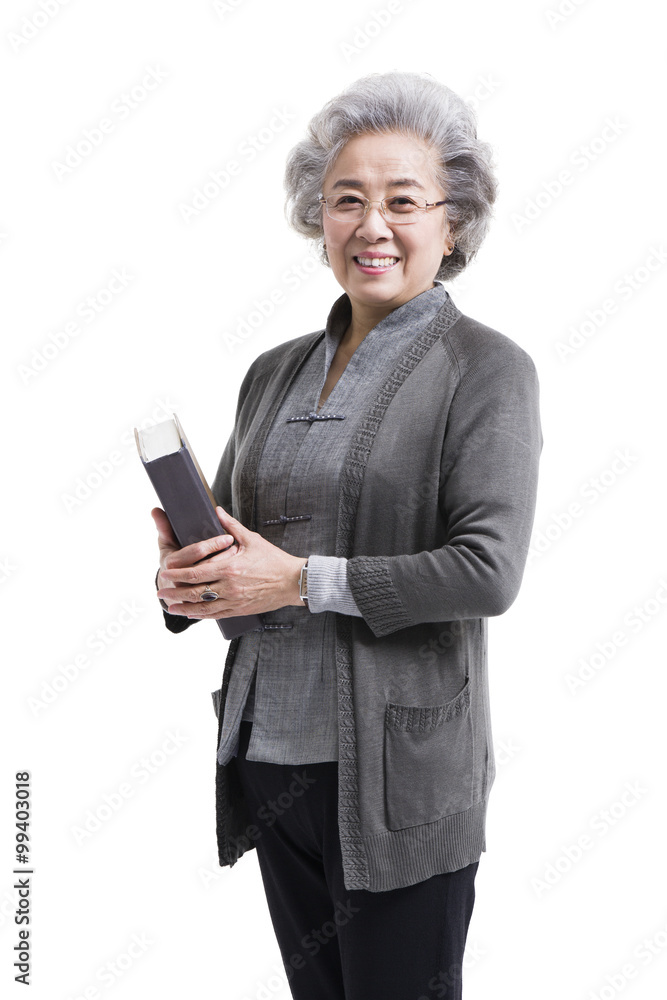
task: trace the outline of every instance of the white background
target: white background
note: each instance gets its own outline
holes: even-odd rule
[[[540,374],[544,444],[533,550],[519,598],[505,615],[490,622],[490,678],[498,773],[489,808],[486,851],[480,862],[465,972],[466,1000],[505,995],[521,1000],[641,1000],[663,995],[667,972],[667,917],[664,848],[664,612],[667,596],[664,520],[664,260],[664,56],[654,3],[592,0],[540,2],[339,1],[336,5],[248,0],[217,4],[150,0],[42,1],[4,0],[0,17],[2,60],[0,259],[5,362],[2,371],[4,478],[0,545],[3,636],[0,977],[11,983],[15,927],[13,787],[15,771],[32,771],[32,998],[189,996],[249,1000],[289,997],[253,850],[232,869],[217,866],[214,824],[215,718],[209,693],[220,685],[225,645],[213,623],[175,637],[164,629],[153,587],[157,550],[150,509],[156,502],[129,435],[133,427],[175,408],[210,479],[227,438],[240,382],[252,359],[275,344],[321,328],[340,288],[283,219],[282,174],[286,155],[324,102],[364,73],[397,69],[427,71],[476,104],[480,135],[495,147],[500,188],[492,229],[474,265],[448,289],[459,309],[512,337],[532,355]],[[233,158],[242,168],[186,222],[182,208]],[[105,117],[113,126],[77,165],[57,168]],[[126,286],[105,302],[114,270],[125,275]],[[277,290],[285,297],[265,318],[260,309]],[[98,809],[105,820],[86,836],[80,832]],[[91,322],[82,304],[91,295],[99,311]],[[248,144],[261,133],[260,148],[251,160]],[[228,335],[249,330],[233,349]],[[105,795],[122,804],[104,813]]]

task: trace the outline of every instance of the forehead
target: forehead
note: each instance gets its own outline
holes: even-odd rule
[[[328,186],[344,180],[354,181],[353,186],[365,186],[393,181],[399,179],[415,181],[415,190],[419,186],[425,188],[434,182],[436,167],[435,153],[422,141],[415,137],[393,133],[380,134],[365,134],[352,137],[343,148],[324,179]]]

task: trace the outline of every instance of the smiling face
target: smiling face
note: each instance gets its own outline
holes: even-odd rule
[[[431,204],[447,197],[435,180],[435,164],[432,152],[419,139],[395,133],[363,134],[349,140],[326,175],[322,187],[323,197],[348,195],[365,197],[375,203],[362,220],[342,221],[330,218],[322,205],[322,222],[328,259],[336,279],[349,296],[353,312],[380,319],[415,296],[432,287],[443,256],[453,252],[445,213],[446,205],[419,214],[417,223],[402,224],[388,223],[380,211],[379,200],[403,194],[424,198]],[[388,267],[367,266],[370,258],[389,259]]]

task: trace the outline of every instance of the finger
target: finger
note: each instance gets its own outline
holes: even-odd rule
[[[205,602],[200,602],[196,603],[186,602],[172,605],[170,608],[171,613],[181,614],[186,617],[199,619],[224,617],[225,615],[229,616],[231,612],[226,606],[223,601]]]
[[[246,529],[244,525],[225,511],[221,506],[216,506],[216,513],[223,528],[232,535],[239,545],[244,544],[248,544],[253,533]]]
[[[171,546],[178,549],[178,543],[166,513],[161,508],[157,507],[151,510],[151,515],[155,523],[158,533],[160,543],[164,545]]]
[[[162,587],[157,592],[157,596],[165,601],[168,605],[179,604],[186,604],[191,606],[193,604],[201,604],[207,609],[216,602],[208,601],[202,601],[202,594],[206,588],[220,595],[222,600],[221,582],[217,581],[209,581],[206,583],[200,583],[195,586],[188,586],[180,585],[173,587]]]
[[[223,534],[187,545],[170,554],[168,558],[168,566],[163,575],[169,576],[169,571],[174,571],[170,578],[178,579],[178,570],[194,568],[196,564],[209,557],[214,555],[231,546],[234,540],[230,535]],[[204,579],[206,572],[210,573],[210,569],[204,569],[203,576],[199,575],[195,579]],[[186,579],[193,579],[192,577]]]

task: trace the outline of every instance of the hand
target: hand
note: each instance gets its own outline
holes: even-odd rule
[[[158,531],[162,561],[158,580],[160,587],[158,594],[169,606],[169,612],[195,618],[225,618],[272,611],[289,605],[304,606],[298,591],[299,573],[307,558],[293,556],[269,542],[258,533],[249,530],[218,506],[216,512],[222,528],[229,533],[179,548],[168,526],[166,515],[156,507],[152,512]],[[201,594],[207,585],[220,596],[216,601],[201,602]]]
[[[160,567],[157,577],[158,590],[158,594],[169,606],[178,600],[175,591],[178,581],[174,583],[166,580],[163,576],[164,571],[175,566],[183,565],[183,559],[179,559],[175,563],[172,557],[174,553],[189,553],[193,546],[181,547],[173,533],[172,527],[166,514],[160,507],[152,509],[151,513],[158,531],[158,541],[160,556]],[[222,535],[208,541],[219,543],[219,548],[226,548],[234,543],[234,539],[228,535]],[[168,596],[164,594],[165,586],[169,591]],[[198,557],[193,554],[192,563]]]
[[[151,515],[155,523],[158,533],[158,541],[160,557],[160,567],[157,579],[158,587],[167,586],[171,589],[174,584],[161,582],[162,574],[164,570],[180,563],[173,563],[170,557],[173,553],[183,551],[173,533],[172,527],[166,514],[161,508],[157,507],[151,510]],[[229,536],[225,536],[224,545],[229,545],[234,541]],[[170,600],[174,600],[173,595]]]

